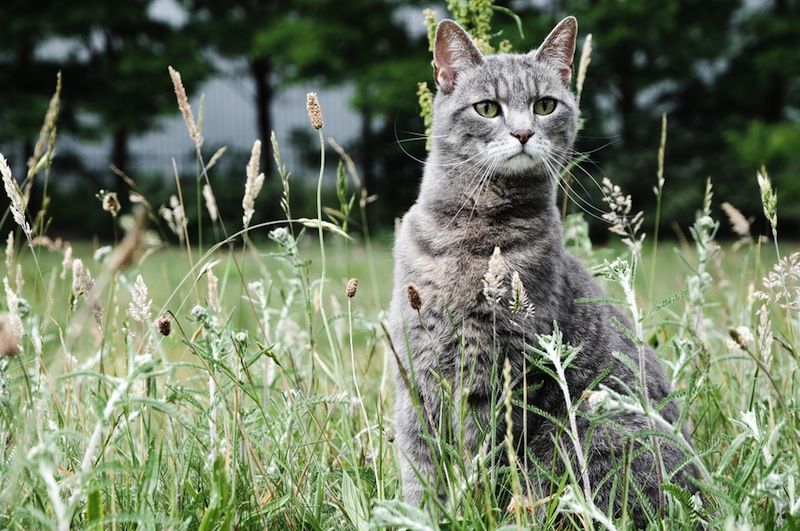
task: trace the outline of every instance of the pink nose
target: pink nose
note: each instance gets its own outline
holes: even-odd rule
[[[519,140],[522,145],[526,144],[529,139],[533,136],[534,132],[529,129],[524,130],[519,130],[511,132],[511,135],[515,137]]]

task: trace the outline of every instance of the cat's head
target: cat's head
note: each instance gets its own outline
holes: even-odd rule
[[[558,24],[538,48],[526,54],[503,54],[483,56],[465,31],[455,22],[446,19],[437,26],[434,50],[434,75],[438,89],[434,104],[433,141],[438,160],[449,165],[463,162],[466,167],[491,168],[494,173],[510,175],[543,174],[563,165],[574,142],[578,119],[578,108],[570,86],[578,25],[574,17],[567,17]]]

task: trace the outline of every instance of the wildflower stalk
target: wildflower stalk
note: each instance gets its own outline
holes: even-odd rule
[[[566,380],[564,369],[559,359],[555,366],[558,382],[564,398],[567,410],[571,433],[571,438],[574,446],[579,467],[580,467],[585,497],[589,500],[593,499],[592,495],[591,486],[588,474],[588,469],[578,432],[576,418]]]
[[[642,254],[642,244],[645,237],[644,233],[639,233],[643,220],[643,212],[639,211],[633,217],[629,217],[632,207],[631,195],[624,196],[619,186],[615,185],[605,177],[602,182],[603,186],[604,200],[609,206],[609,212],[603,215],[603,219],[611,223],[610,231],[623,236],[622,242],[630,249],[630,260],[618,259],[606,266],[608,277],[619,284],[623,290],[625,298],[634,326],[634,333],[636,338],[639,375],[639,381],[644,401],[649,404],[649,394],[647,384],[646,353],[643,327],[642,323],[643,317],[638,306],[634,284]],[[663,466],[658,438],[651,436],[659,488],[659,514],[663,516],[666,501],[663,491],[660,487],[663,479]],[[660,197],[660,191],[663,186],[663,163],[660,158],[659,182],[656,195]],[[665,116],[662,121],[662,149],[665,145],[666,123]],[[648,420],[651,430],[653,426],[652,420]]]
[[[664,175],[664,166],[665,150],[667,134],[667,118],[666,113],[662,113],[662,118],[661,139],[658,154],[657,186],[653,189],[657,199],[655,223],[653,238],[654,238],[653,249],[651,259],[651,267],[649,287],[649,299],[653,301],[653,292],[655,284],[655,279],[661,215],[661,209],[663,193],[663,187],[665,182]]]
[[[325,252],[322,211],[322,188],[324,175],[325,161],[325,144],[322,126],[317,129],[319,139],[320,149],[320,169],[319,173],[316,197],[317,207],[318,234],[320,249],[321,269],[319,291],[319,298],[320,312],[329,345],[332,358],[338,368],[338,360],[337,351],[326,313],[324,299],[324,288],[327,272],[326,254]],[[313,367],[313,358],[311,362]]]
[[[549,336],[538,336],[539,351],[552,365],[555,371],[557,383],[562,393],[566,407],[570,431],[569,436],[574,448],[583,483],[584,496],[589,502],[593,499],[590,481],[588,474],[588,469],[578,431],[576,418],[565,373],[565,368],[579,351],[579,347],[571,347],[563,345],[563,337],[557,323],[553,322],[553,334]],[[566,348],[566,359],[562,360]]]
[[[639,381],[643,399],[646,404],[650,405],[646,361],[646,352],[642,322],[643,318],[639,309],[634,286],[638,262],[638,256],[633,254],[630,263],[622,261],[616,262],[624,267],[618,268],[617,278],[622,289],[634,326],[634,334],[637,340],[637,351],[639,374]],[[659,514],[663,515],[665,503],[664,493],[661,487],[664,473],[659,441],[656,437],[652,435],[651,439],[656,466],[656,471],[658,480],[659,506]],[[647,416],[650,429],[655,430],[654,421]]]
[[[185,207],[179,175],[175,160],[173,158],[172,162],[179,202],[183,217],[180,228],[185,245],[190,266],[194,264],[193,260],[191,246],[188,231],[188,227],[185,216]],[[200,206],[198,202],[198,207]]]
[[[373,442],[371,424],[364,404],[364,400],[361,392],[356,371],[356,363],[353,339],[352,314],[352,297],[348,295],[347,300],[348,327],[349,343],[351,362],[352,377],[360,409],[364,419],[369,451],[372,456],[371,463],[379,491],[382,491],[382,479],[377,470],[377,464],[380,459],[380,455],[372,455],[375,449]]]
[[[516,451],[514,446],[513,419],[511,373],[511,365],[507,357],[504,362],[503,375],[503,399],[505,411],[506,435],[506,439],[507,453],[511,474],[513,498],[516,502],[514,508],[515,518],[518,529],[522,529],[521,506],[521,495],[520,482],[517,470],[517,460]]]

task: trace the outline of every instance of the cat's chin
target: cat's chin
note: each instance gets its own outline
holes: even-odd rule
[[[528,174],[540,171],[543,165],[541,159],[524,151],[512,155],[505,159],[498,167],[498,171],[508,175],[519,175]]]

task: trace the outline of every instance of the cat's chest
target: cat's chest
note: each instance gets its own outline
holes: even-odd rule
[[[489,257],[466,256],[458,253],[450,255],[432,256],[417,256],[411,261],[407,281],[416,285],[424,301],[424,305],[434,314],[456,322],[466,322],[484,323],[494,321],[503,322],[512,316],[515,298],[518,298],[512,280],[516,274],[517,278],[516,289],[526,291],[524,279],[529,279],[524,263],[516,256],[504,256],[499,266],[489,267]]]

